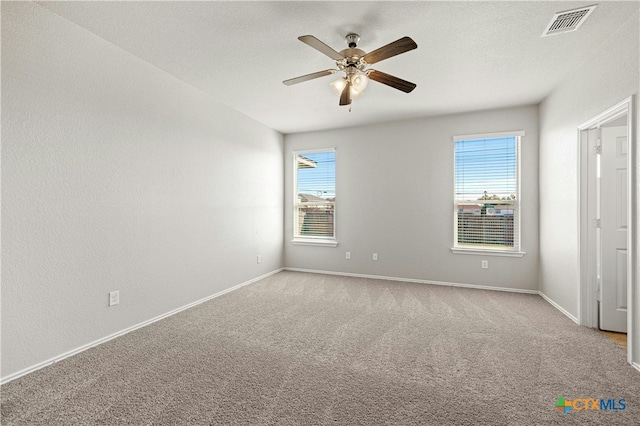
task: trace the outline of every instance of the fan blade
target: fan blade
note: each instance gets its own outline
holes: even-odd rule
[[[325,70],[301,76],[283,81],[283,85],[284,84],[288,86],[300,83],[306,81],[325,76],[330,75],[336,72],[338,70],[328,69],[330,70]]]
[[[404,37],[402,38],[375,50],[363,56],[363,60],[370,65],[397,55],[417,48],[417,44],[409,37]]]
[[[346,105],[350,105],[351,103],[351,83],[352,82],[348,81],[342,92],[340,97],[340,101],[339,105],[341,106]]]
[[[297,38],[301,41],[305,43],[329,57],[337,61],[341,60],[345,57],[315,37],[311,35],[304,35]]]
[[[410,93],[416,86],[416,84],[409,82],[388,74],[378,71],[372,70],[367,74],[370,79],[389,86],[396,89],[400,90],[406,93]]]

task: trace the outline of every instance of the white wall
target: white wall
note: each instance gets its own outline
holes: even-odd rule
[[[578,240],[578,151],[577,130],[578,126],[633,94],[637,94],[639,89],[639,37],[638,14],[636,13],[586,58],[582,66],[576,70],[539,105],[540,122],[540,290],[572,315],[578,316],[578,285],[579,275]]]
[[[537,290],[538,252],[538,119],[536,106],[522,107],[399,122],[338,130],[285,135],[285,263],[287,267],[437,281]],[[522,140],[522,249],[528,253],[523,258],[488,257],[454,254],[450,250],[453,244],[453,136],[459,135],[507,131],[523,130],[527,133]],[[337,152],[336,179],[336,234],[339,245],[335,248],[292,245],[293,150],[335,147]],[[489,259],[489,270],[481,269],[481,259]],[[379,254],[379,261],[371,261],[373,251]],[[345,260],[345,251],[351,251],[352,260]]]
[[[283,136],[230,109],[171,76],[31,2],[2,2],[2,377],[7,376],[95,340],[282,267],[283,203]],[[121,304],[107,308],[108,291],[120,290]],[[263,264],[256,264],[256,254],[262,254]]]

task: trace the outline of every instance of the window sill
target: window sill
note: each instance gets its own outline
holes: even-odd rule
[[[522,258],[527,252],[518,251],[494,250],[487,249],[465,248],[455,248],[451,248],[452,253],[457,254],[479,255],[488,256],[516,257]]]
[[[335,240],[310,239],[295,238],[290,242],[294,245],[320,246],[332,247],[336,247],[339,243]]]

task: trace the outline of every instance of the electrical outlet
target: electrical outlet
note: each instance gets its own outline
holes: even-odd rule
[[[484,269],[488,269],[489,267],[488,260],[482,260],[481,264],[481,268]]]
[[[351,252],[347,251],[346,254],[346,259],[349,260],[351,259]]]
[[[379,260],[378,259],[378,255],[377,253],[373,253],[372,259],[375,261]]]
[[[262,259],[261,255],[257,255],[257,264],[260,264],[262,260]]]
[[[119,291],[113,291],[109,293],[109,306],[113,306],[119,304]]]

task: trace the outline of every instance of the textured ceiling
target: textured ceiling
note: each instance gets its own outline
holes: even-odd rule
[[[37,2],[43,6],[212,96],[220,102],[280,132],[289,133],[362,125],[384,121],[537,103],[586,60],[587,56],[628,19],[638,19],[639,2],[602,2],[578,31],[550,37],[539,37],[555,12],[592,4],[588,2],[305,2]],[[327,86],[336,76],[325,77],[288,87],[282,84],[282,80],[334,67],[332,60],[297,40],[299,35],[312,34],[338,51],[346,47],[344,35],[355,31],[362,36],[358,48],[370,51],[404,36],[410,36],[418,43],[418,49],[375,64],[376,69],[416,83],[418,87],[409,95],[372,81],[363,97],[354,100],[352,112],[338,105],[338,98]]]

